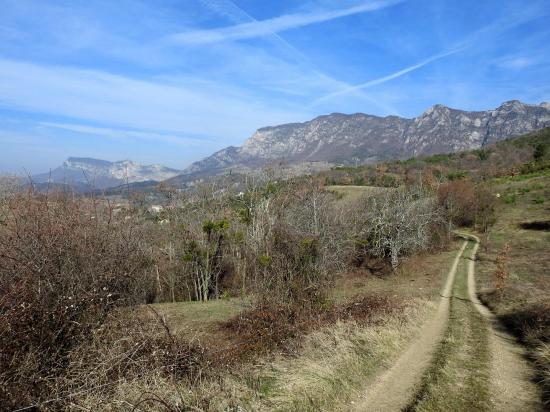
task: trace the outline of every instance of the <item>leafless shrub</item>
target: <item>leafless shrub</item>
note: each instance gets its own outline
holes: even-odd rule
[[[493,274],[493,278],[495,289],[499,297],[501,297],[506,285],[509,275],[508,265],[509,261],[509,254],[511,249],[509,244],[505,244],[500,252],[497,257],[496,262],[496,268]]]
[[[208,365],[205,349],[197,343],[193,343],[180,336],[173,334],[163,318],[155,312],[150,316],[146,313],[140,316],[129,317],[125,312],[129,309],[123,309],[114,314],[99,328],[95,330],[92,339],[88,342],[73,349],[69,354],[67,370],[63,378],[67,386],[73,388],[107,388],[102,391],[108,393],[111,384],[115,384],[121,380],[129,381],[146,377],[156,376],[167,379],[194,381],[199,378]]]
[[[476,183],[470,180],[463,179],[446,183],[440,186],[438,192],[438,203],[444,210],[447,217],[448,226],[450,232],[452,225],[465,226],[471,226],[485,233],[494,222],[495,197],[489,187],[483,183]]]
[[[442,223],[442,215],[434,199],[418,190],[397,189],[385,192],[376,196],[371,196],[364,199],[356,241],[364,250],[372,255],[388,259],[395,270],[399,264],[399,260],[402,256],[427,249],[432,246],[433,234],[432,229]]]
[[[20,191],[22,184],[22,180],[20,177],[13,175],[0,175],[0,198],[4,198],[7,196],[12,195]]]
[[[326,288],[331,282],[334,275],[346,262],[347,233],[342,223],[341,212],[336,209],[336,198],[334,194],[322,190],[322,186],[308,179],[305,183],[283,188],[274,195],[259,200],[250,212],[247,229],[246,245],[249,246],[247,256],[249,260],[248,266],[254,270],[254,285],[256,294],[265,305],[268,301],[280,304],[312,304],[322,302]]]
[[[13,195],[2,206],[3,219],[0,231],[0,403],[13,407],[55,392],[56,379],[66,367],[68,353],[81,342],[86,341],[94,330],[102,325],[110,311],[115,307],[144,300],[149,260],[140,247],[139,234],[134,226],[125,221],[117,222],[107,207],[94,201],[81,201],[67,194],[39,195],[31,193]]]

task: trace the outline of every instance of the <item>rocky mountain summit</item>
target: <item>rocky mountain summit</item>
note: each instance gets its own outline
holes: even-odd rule
[[[112,162],[89,158],[85,158],[69,157],[61,166],[54,169],[50,172],[32,176],[32,181],[39,184],[44,183],[65,184],[81,188],[86,187],[98,189],[104,189],[121,185],[127,183],[133,183],[149,181],[154,181],[158,182],[166,180],[182,173],[182,171],[156,164],[152,165],[145,165],[128,160]]]
[[[417,117],[410,119],[393,116],[381,117],[359,113],[349,115],[337,113],[318,117],[305,123],[296,123],[258,129],[241,147],[230,147],[223,149],[204,159],[194,163],[186,169],[179,179],[183,181],[189,178],[215,174],[232,169],[245,171],[277,162],[293,165],[308,162],[322,162],[330,164],[345,164],[368,163],[389,159],[401,159],[419,155],[453,152],[478,148],[512,136],[526,133],[550,126],[550,103],[532,105],[513,100],[504,103],[494,110],[482,111],[463,111],[440,105],[433,106]]]

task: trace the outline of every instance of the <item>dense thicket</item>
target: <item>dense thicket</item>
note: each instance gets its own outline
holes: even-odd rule
[[[159,331],[149,333],[145,324],[127,325],[127,332],[109,332],[105,324],[124,326],[116,317],[120,307],[128,308],[145,303],[190,300],[204,301],[231,295],[248,295],[264,313],[285,313],[291,318],[301,311],[314,311],[327,306],[327,292],[336,275],[351,267],[375,259],[386,263],[386,268],[396,268],[404,257],[441,245],[446,240],[447,221],[470,225],[453,207],[458,203],[460,211],[470,210],[470,204],[461,204],[463,191],[440,188],[430,185],[392,188],[344,202],[339,195],[324,188],[321,179],[307,177],[283,182],[264,181],[255,183],[239,193],[203,186],[194,196],[166,190],[163,210],[150,212],[138,196],[128,203],[114,205],[107,199],[84,198],[62,193],[45,195],[33,192],[4,191],[0,204],[0,402],[14,407],[78,388],[85,382],[105,382],[96,371],[109,371],[102,375],[117,379],[153,364],[169,374],[189,370],[196,353],[192,345],[176,339],[168,332],[164,339],[157,339]],[[104,354],[97,346],[98,338],[111,342],[112,351]],[[473,186],[474,198],[478,199],[479,186]],[[118,365],[115,373],[111,365]]]
[[[145,301],[148,281],[147,270],[151,263],[142,243],[140,230],[134,225],[115,218],[94,201],[82,201],[62,194],[49,197],[32,193],[18,194],[3,198],[0,214],[0,403],[7,404],[13,398],[33,400],[41,393],[48,393],[55,378],[66,366],[68,353],[100,326],[114,307]]]

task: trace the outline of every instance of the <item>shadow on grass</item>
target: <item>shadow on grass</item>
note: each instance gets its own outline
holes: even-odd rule
[[[537,341],[546,343],[550,342],[550,305],[540,303],[528,306],[521,310],[505,313],[498,316],[500,322],[523,342],[528,345],[533,343],[533,341]]]
[[[536,364],[536,375],[533,379],[542,386],[542,390],[543,402],[546,409],[550,410],[550,357],[548,354],[550,339],[550,302],[544,302],[529,305],[497,315],[497,318],[503,327],[509,331],[528,347],[528,357]],[[481,301],[493,310],[497,301],[500,297],[495,291],[480,294]]]
[[[523,229],[528,230],[549,231],[550,231],[550,220],[546,220],[548,221],[540,221],[524,222],[519,224],[518,226]]]

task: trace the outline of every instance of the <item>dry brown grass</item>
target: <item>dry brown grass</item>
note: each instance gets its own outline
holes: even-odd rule
[[[210,302],[202,305],[189,303],[154,305],[170,321],[176,334],[197,333],[210,360],[214,360],[214,366],[197,382],[175,381],[154,371],[134,379],[122,379],[112,391],[106,394],[89,393],[79,399],[79,404],[89,407],[100,403],[102,410],[131,410],[138,401],[148,399],[141,406],[142,410],[167,410],[199,408],[208,411],[224,410],[241,407],[247,410],[304,410],[335,409],[346,410],[348,403],[374,378],[378,372],[392,361],[414,336],[434,308],[433,300],[438,297],[442,281],[455,252],[451,250],[409,259],[392,278],[381,278],[365,272],[344,276],[337,281],[333,296],[334,306],[325,308],[323,316],[318,315],[305,321],[296,319],[291,326],[276,317],[282,313],[263,313],[247,310],[247,305],[238,300]],[[374,303],[389,300],[404,305],[402,311],[377,305],[380,310],[366,310]],[[235,312],[241,314],[220,328],[211,328],[217,322],[235,316]],[[236,348],[231,346],[243,343],[250,338],[253,343]],[[166,405],[148,398],[159,398],[173,409],[167,409]],[[365,298],[367,292],[385,297]],[[233,329],[230,336],[226,335],[228,324]],[[240,362],[228,362],[237,356]],[[205,313],[200,313],[203,306]]]
[[[348,300],[365,293],[373,293],[404,297],[412,297],[424,299],[433,299],[439,296],[440,290],[448,273],[449,266],[458,248],[458,243],[452,242],[446,249],[434,252],[421,254],[406,259],[394,274],[382,275],[362,268],[342,274],[336,279],[335,286],[331,293],[331,299],[338,302]]]
[[[505,243],[510,243],[509,265],[510,275],[503,299],[498,300],[487,298],[487,302],[491,303],[497,311],[507,310],[515,306],[524,306],[528,304],[543,302],[549,296],[550,286],[550,279],[548,275],[550,267],[550,254],[548,254],[548,245],[550,241],[550,232],[541,230],[527,230],[520,227],[523,223],[542,220],[549,215],[550,192],[548,188],[550,183],[550,178],[546,177],[500,185],[496,188],[504,199],[510,199],[513,193],[515,199],[513,203],[501,203],[497,222],[491,231],[487,245],[480,251],[480,277],[479,282],[482,289],[488,290],[492,289],[488,274],[494,271],[498,252],[502,249]],[[540,197],[548,199],[543,203],[536,203],[534,200]]]
[[[392,363],[415,335],[423,322],[432,312],[435,306],[426,300],[409,301],[406,309],[399,314],[385,315],[382,322],[366,327],[355,322],[338,322],[333,325],[310,334],[305,339],[298,357],[290,359],[280,357],[262,368],[258,368],[258,376],[263,380],[269,382],[265,397],[259,400],[261,410],[315,411],[322,410],[348,410],[350,402],[358,396],[364,389],[376,379],[377,373]]]
[[[389,190],[394,190],[391,188],[380,187],[374,186],[355,186],[351,185],[347,186],[341,185],[333,185],[329,186],[325,186],[325,190],[334,192],[341,196],[343,201],[354,202],[367,195],[377,195]]]
[[[350,314],[345,315],[351,306],[342,306],[340,313],[349,320],[337,321],[306,334],[286,347],[292,351],[274,349],[271,353],[231,365],[217,363],[199,379],[192,382],[188,379],[175,380],[152,369],[149,373],[120,380],[112,390],[87,393],[73,400],[73,404],[93,410],[125,411],[138,410],[164,411],[189,410],[217,411],[222,410],[293,410],[297,411],[341,408],[346,410],[346,403],[372,379],[378,370],[391,362],[417,331],[418,327],[435,307],[427,301],[416,300],[407,302],[405,310],[400,312],[383,310],[370,315],[370,319],[357,322],[349,319]],[[226,349],[210,347],[210,356],[218,356],[223,359]]]
[[[546,388],[550,388],[550,343],[544,342],[539,345],[535,353],[535,357],[537,365],[539,369],[539,377],[541,380],[541,384]]]

